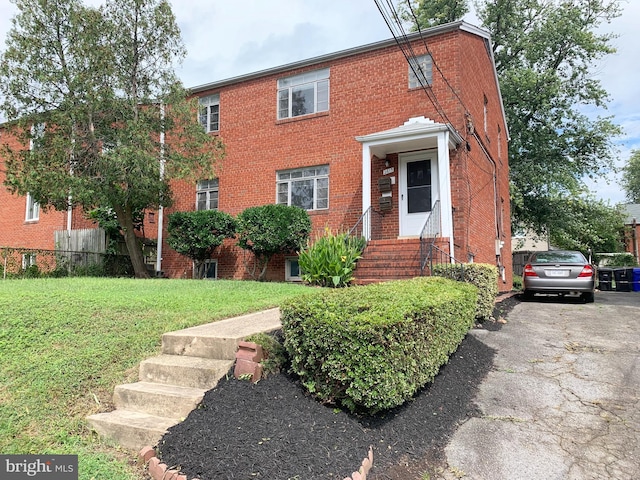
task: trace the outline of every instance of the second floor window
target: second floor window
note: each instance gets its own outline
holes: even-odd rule
[[[409,89],[419,88],[423,86],[427,86],[432,84],[432,60],[430,55],[426,54],[426,55],[417,56],[410,59],[408,69],[408,85]]]
[[[197,181],[196,204],[196,210],[218,210],[218,205],[219,181],[216,177],[216,179]]]
[[[325,111],[329,111],[329,69],[323,69],[294,76],[280,79],[278,81],[278,119],[283,119]]]
[[[204,127],[206,132],[214,132],[219,131],[219,123],[220,119],[219,116],[220,99],[219,94],[215,94],[199,98],[199,118],[200,124]]]
[[[300,169],[281,171],[277,173],[277,203],[281,204],[298,206],[306,210],[328,209],[329,170],[329,165],[310,167]]]

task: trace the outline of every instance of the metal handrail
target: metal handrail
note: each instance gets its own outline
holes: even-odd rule
[[[359,231],[361,237],[368,241],[371,240],[371,216],[372,208],[368,207],[366,211],[361,215],[353,227],[348,231],[348,236],[352,236],[354,233]],[[358,226],[362,226],[360,230],[357,230]]]
[[[420,276],[424,275],[424,271],[427,263],[431,261],[432,255],[432,249],[435,245],[436,238],[438,238],[440,234],[440,201],[436,199],[431,210],[428,214],[420,234]],[[427,238],[432,240],[427,248]]]

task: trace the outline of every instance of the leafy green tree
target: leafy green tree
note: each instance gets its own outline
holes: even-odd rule
[[[174,64],[182,60],[185,52],[175,18],[167,0],[108,0],[102,9],[86,7],[78,0],[15,0],[18,11],[6,41],[6,49],[0,57],[0,93],[4,100],[0,108],[7,118],[12,131],[28,148],[13,150],[5,148],[7,174],[5,183],[10,190],[24,195],[28,192],[45,208],[66,209],[77,205],[89,210],[98,207],[110,208],[115,214],[137,277],[148,277],[143,256],[136,237],[134,220],[135,212],[171,205],[170,180],[180,178],[212,176],[216,160],[223,155],[222,143],[207,135],[197,122],[195,101],[189,101],[174,72]]]
[[[621,130],[607,117],[590,118],[583,113],[585,107],[605,108],[609,96],[592,74],[592,66],[604,56],[615,52],[610,43],[613,35],[601,33],[600,27],[620,15],[620,0],[476,0],[474,4],[481,23],[491,34],[493,51],[511,139],[509,153],[513,220],[516,227],[533,230],[538,233],[560,231],[571,221],[571,210],[551,211],[551,205],[557,205],[556,199],[570,200],[578,204],[586,190],[585,177],[597,178],[612,169],[615,155],[613,139]],[[431,25],[440,18],[431,8],[437,5],[433,2],[420,3],[415,18],[421,28]],[[598,212],[614,221],[617,212],[600,204]],[[582,218],[589,224],[594,218]]]
[[[622,239],[625,215],[619,208],[612,208],[607,203],[588,196],[583,197],[559,197],[551,200],[547,214],[549,225],[549,236],[551,244],[559,248],[579,250],[586,254],[590,248],[592,252],[624,252],[624,245]]]
[[[205,270],[205,260],[209,259],[216,248],[220,246],[226,238],[234,238],[236,230],[236,221],[232,216],[224,212],[216,210],[202,210],[187,212],[176,212],[168,216],[168,244],[179,253],[188,257],[194,261],[197,278],[204,278]]]
[[[254,279],[258,270],[257,279],[261,281],[265,279],[268,264],[273,255],[281,253],[283,254],[296,252],[303,248],[309,237],[311,230],[311,221],[307,212],[298,206],[275,205],[274,204],[247,208],[238,215],[238,246],[254,254],[255,261],[250,269],[249,262],[245,262],[245,268]]]
[[[640,203],[640,150],[633,150],[629,159],[623,170],[622,185],[625,191],[627,200],[631,203]]]
[[[427,28],[433,26],[455,21],[460,19],[469,11],[468,0],[409,0],[409,2],[401,1],[399,4],[399,10],[401,15],[404,20],[414,24],[415,29],[418,25],[422,28]],[[409,9],[407,5],[411,5]]]

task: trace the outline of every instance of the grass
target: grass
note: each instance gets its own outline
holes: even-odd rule
[[[228,281],[150,280],[83,278],[0,281],[0,451],[4,454],[75,454],[79,455],[79,480],[143,479],[141,469],[134,467],[135,455],[106,443],[90,431],[85,420],[86,415],[110,409],[114,385],[137,380],[137,366],[142,359],[158,354],[163,333],[275,306],[285,299],[303,292],[305,287],[289,284]]]

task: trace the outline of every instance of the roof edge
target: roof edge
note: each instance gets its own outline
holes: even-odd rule
[[[193,94],[224,87],[229,85],[243,82],[291,70],[347,57],[354,55],[381,49],[396,45],[395,37],[389,39],[375,42],[331,53],[309,58],[270,68],[233,77],[188,88],[189,92]],[[430,37],[457,30],[464,31],[489,40],[490,36],[489,32],[462,20],[428,28],[419,32],[412,33],[406,36],[410,41],[426,37]]]

